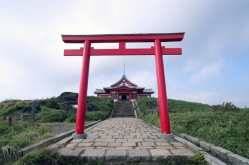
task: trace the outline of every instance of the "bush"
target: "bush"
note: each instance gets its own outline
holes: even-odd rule
[[[106,111],[111,112],[111,111],[113,108],[113,100],[112,98],[102,97],[88,96],[87,98],[87,102],[97,107],[98,109],[98,111]]]
[[[96,111],[94,112],[86,112],[86,119],[87,121],[91,121],[104,120],[110,117],[110,113],[108,112]]]
[[[47,108],[59,109],[59,104],[58,106],[57,101],[58,103],[57,98],[51,98],[49,99],[45,99],[37,101],[41,104],[41,105],[46,107]]]
[[[223,102],[222,104],[215,106],[213,106],[213,110],[217,110],[223,112],[236,111],[241,110],[233,104],[231,103],[233,102]]]
[[[64,111],[63,110],[59,110],[47,108],[42,108],[42,110],[39,115],[38,120],[38,121],[43,122],[64,122],[67,117],[68,119],[68,114]]]
[[[76,121],[76,116],[71,116],[69,117],[64,121],[70,123],[75,123]]]

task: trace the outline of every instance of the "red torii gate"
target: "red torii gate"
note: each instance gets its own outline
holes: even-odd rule
[[[163,60],[163,55],[182,55],[182,48],[166,48],[163,46],[161,46],[161,42],[168,42],[181,41],[184,37],[185,33],[181,33],[164,33],[142,34],[112,34],[90,35],[62,35],[62,40],[66,43],[84,43],[84,48],[76,49],[64,50],[64,56],[83,56],[82,61],[82,66],[78,99],[78,106],[76,118],[75,134],[73,134],[74,139],[85,139],[87,134],[84,134],[85,119],[88,82],[90,56],[108,56],[131,55],[155,55],[156,67],[157,80],[158,92],[158,98],[159,104],[160,114],[161,138],[171,139],[173,136],[170,130],[170,123],[169,119],[167,98],[166,89],[164,69]],[[126,48],[126,42],[154,42],[154,46],[150,48]],[[119,48],[115,49],[95,49],[91,47],[91,43],[119,43]]]

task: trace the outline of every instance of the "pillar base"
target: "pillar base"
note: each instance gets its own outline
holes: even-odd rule
[[[72,135],[73,139],[86,139],[87,135],[88,134],[79,134],[73,133]]]
[[[160,137],[161,139],[172,140],[174,139],[174,135],[172,133],[170,134],[160,134]]]

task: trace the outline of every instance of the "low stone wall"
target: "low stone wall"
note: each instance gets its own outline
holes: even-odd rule
[[[249,159],[245,158],[230,151],[222,148],[213,144],[200,140],[198,138],[185,134],[180,134],[180,137],[184,138],[183,140],[185,139],[197,145],[196,147],[200,148],[201,150],[199,150],[203,153],[205,158],[206,158],[205,155],[207,152],[210,152],[212,155],[217,156],[223,161],[227,163],[227,164],[236,165],[249,165]],[[202,149],[205,151],[201,151]],[[178,140],[177,138],[176,140]]]
[[[23,156],[28,153],[36,149],[39,149],[55,143],[62,140],[63,138],[63,140],[67,137],[71,138],[71,136],[75,131],[76,130],[73,130],[63,133],[57,135],[48,139],[43,140],[35,144],[30,145],[19,150],[18,153],[19,156]],[[91,123],[85,126],[85,128],[87,128],[91,126],[100,122],[101,121],[98,121]]]

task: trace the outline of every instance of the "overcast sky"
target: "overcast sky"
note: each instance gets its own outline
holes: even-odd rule
[[[61,34],[106,34],[139,33],[166,33],[185,32],[185,38],[180,42],[162,44],[167,47],[181,47],[183,52],[181,56],[168,55],[163,57],[168,98],[204,103],[211,105],[220,104],[224,102],[231,102],[240,107],[249,107],[249,0],[186,0],[182,1],[158,0],[90,0],[76,0],[72,1],[60,0],[40,0],[35,1],[29,0],[19,2],[12,0],[0,0],[0,101],[8,99],[37,99],[58,96],[64,91],[78,92],[82,57],[63,57],[63,50],[69,48],[78,48],[84,46],[80,44],[64,44],[61,38]],[[91,57],[88,90],[88,95],[93,95],[96,88],[107,87],[119,80],[123,74],[124,62],[126,67],[125,72],[128,79],[140,86],[154,89],[153,97],[158,97],[155,66],[155,56],[147,56]],[[94,44],[94,48],[116,48],[118,44]],[[143,44],[139,43],[127,44],[127,47],[150,47],[154,43]]]

